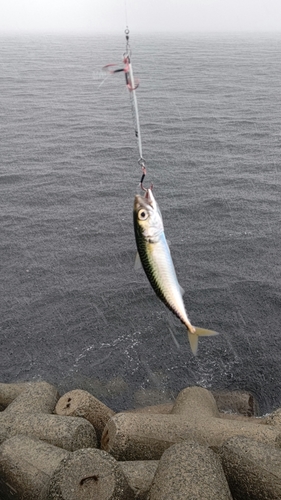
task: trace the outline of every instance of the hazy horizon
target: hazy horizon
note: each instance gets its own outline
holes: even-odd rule
[[[83,34],[116,34],[122,32],[127,25],[132,33],[193,33],[210,32],[214,33],[239,32],[281,32],[281,0],[165,0],[161,2],[157,0],[144,0],[137,2],[130,0],[83,0],[79,2],[71,0],[10,0],[8,4],[5,0],[0,0],[0,34],[30,33]]]

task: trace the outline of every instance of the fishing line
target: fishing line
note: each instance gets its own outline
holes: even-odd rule
[[[127,4],[126,0],[124,0],[125,13],[126,27],[127,29],[128,27],[128,21],[127,8]]]
[[[139,155],[138,163],[142,171],[142,175],[140,181],[140,188],[147,192],[147,188],[144,187],[143,182],[147,172],[146,169],[146,162],[143,156],[142,147],[140,124],[136,91],[139,85],[139,81],[134,77],[132,64],[131,59],[131,46],[130,48],[129,34],[130,32],[127,24],[125,31],[124,30],[126,42],[125,52],[123,54],[123,68],[113,69],[117,64],[108,64],[103,67],[103,71],[107,72],[109,76],[109,74],[113,74],[121,72],[124,72],[126,85],[129,91],[133,121],[134,126],[135,136],[137,140]],[[126,22],[127,20],[127,9],[126,0],[124,1],[125,8]],[[153,186],[151,183],[150,190]]]
[[[134,123],[135,135],[137,139],[139,152],[139,158],[138,162],[141,167],[142,171],[142,176],[140,182],[140,186],[145,190],[143,183],[146,173],[146,163],[143,157],[141,136],[139,116],[137,98],[136,94],[136,90],[139,85],[138,80],[135,80],[133,72],[132,64],[131,59],[131,51],[129,39],[129,30],[127,25],[125,30],[126,44],[126,51],[124,54],[125,71],[125,75],[126,83],[128,89],[130,93],[131,106],[133,118]]]

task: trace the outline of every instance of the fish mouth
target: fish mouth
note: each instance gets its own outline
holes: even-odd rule
[[[153,206],[154,203],[155,205],[155,199],[152,193],[152,190],[149,188],[148,188],[145,193],[144,197],[151,206]]]
[[[148,189],[147,189],[144,195],[145,196],[137,195],[135,197],[135,205],[134,203],[135,209],[142,207],[145,208],[149,205],[154,209],[156,209],[157,206],[156,201],[154,197],[150,188]]]

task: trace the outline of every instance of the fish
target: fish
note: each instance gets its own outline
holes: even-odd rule
[[[213,336],[219,334],[215,331],[193,326],[188,318],[183,299],[183,291],[179,284],[171,255],[170,249],[167,241],[165,235],[162,215],[151,189],[147,188],[144,196],[135,194],[133,214],[135,236],[139,259],[149,281],[154,291],[159,298],[180,320],[187,327],[188,338],[193,355],[197,354],[199,336]]]

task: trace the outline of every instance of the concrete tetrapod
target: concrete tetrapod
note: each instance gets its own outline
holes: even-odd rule
[[[200,387],[189,387],[179,393],[171,413],[167,415],[126,413],[120,413],[111,418],[106,425],[102,437],[102,448],[110,453],[118,460],[158,460],[165,450],[173,444],[186,440],[195,440],[200,444],[218,449],[225,440],[236,435],[243,435],[260,442],[275,444],[281,432],[278,426],[257,425],[252,420],[249,422],[221,419],[215,400],[210,391]]]
[[[149,460],[147,461],[128,461],[118,462],[123,471],[126,478],[135,495],[135,499],[140,500],[147,500],[147,496],[149,491],[156,471],[158,466],[158,461]]]
[[[231,391],[219,390],[217,391],[211,391],[216,401],[218,408],[220,412],[227,412],[231,411],[233,413],[243,415],[247,417],[257,416],[259,414],[259,410],[258,403],[253,396],[253,395],[248,392],[237,390]]]
[[[222,418],[245,420],[249,421],[249,417],[256,417],[258,414],[258,404],[253,395],[248,392],[236,390],[234,391],[211,391],[215,399],[219,411]],[[143,413],[170,414],[175,403],[166,402],[161,404],[136,408],[134,409],[126,410],[126,412]]]
[[[103,451],[95,449],[81,449],[70,455],[55,472],[50,484],[50,500],[134,500],[135,496],[134,492],[129,485],[119,463],[110,455]]]
[[[133,500],[135,496],[125,477],[119,463],[115,459],[105,452],[97,449],[82,449],[71,453],[39,440],[24,436],[16,436],[5,441],[0,447],[0,491],[6,500],[114,500]]]
[[[269,425],[275,425],[280,427],[281,430],[281,409],[279,408],[280,409],[276,410],[270,414],[265,417],[264,418],[265,423]]]
[[[35,385],[36,384],[40,386],[42,386],[42,384],[46,384],[46,382],[21,382],[19,383],[12,383],[8,384],[4,383],[0,383],[0,407],[4,409],[5,408],[12,403],[13,400],[19,396],[22,392]],[[58,392],[56,400],[59,398]],[[54,386],[49,386],[52,387]]]
[[[11,499],[16,500],[20,499],[37,500],[43,500],[48,499],[49,484],[51,476],[58,465],[68,456],[69,452],[60,448],[51,445],[45,442],[27,436],[19,435],[6,440],[0,447],[0,498]]]
[[[73,390],[63,395],[59,400],[56,405],[55,411],[57,415],[65,416],[82,417],[89,421],[94,427],[96,431],[98,442],[100,445],[101,436],[107,422],[115,413],[115,412],[98,400],[88,392],[83,390]]]
[[[36,383],[28,384],[7,407],[4,411],[0,412],[0,444],[5,440],[18,434],[36,437],[52,444],[66,449],[70,451],[84,447],[97,447],[96,433],[92,425],[84,419],[51,415],[58,399],[58,392],[53,386],[45,382]],[[4,390],[3,383],[1,390]]]
[[[235,500],[281,500],[281,450],[265,444],[256,442],[250,439],[243,437],[237,436],[230,439],[224,443],[220,451],[224,471],[232,493]]]
[[[183,442],[174,445],[164,452],[160,460],[147,500],[231,500],[232,498],[219,458],[212,450],[197,443],[190,443]]]
[[[59,394],[56,388],[47,382],[35,382],[33,383],[7,384],[0,384],[0,402],[5,406],[7,406],[5,413],[18,413],[22,412],[27,413],[52,413],[59,398]]]

